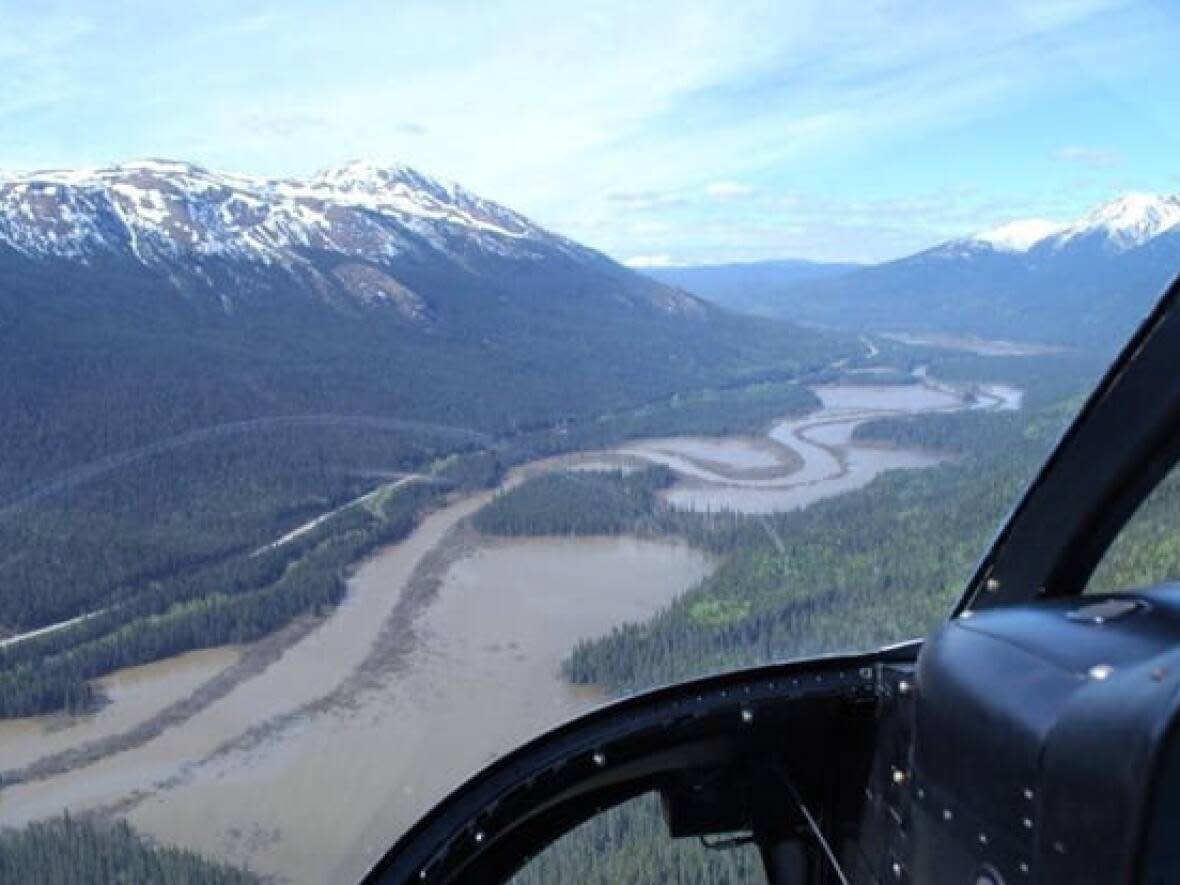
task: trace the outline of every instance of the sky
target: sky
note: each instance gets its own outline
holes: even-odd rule
[[[553,0],[410,0],[254,3],[207,0],[201,4],[0,0],[0,171],[105,165],[143,157],[181,158],[216,170],[295,177],[356,159],[407,163],[512,207],[548,227],[639,267],[788,258],[879,262],[1016,218],[1073,219],[1103,201],[1130,191],[1180,192],[1180,2],[1108,0],[881,2],[842,0],[557,2]]]

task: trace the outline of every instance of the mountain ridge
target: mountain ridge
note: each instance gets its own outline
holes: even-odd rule
[[[516,240],[532,239],[573,246],[569,241],[541,229],[520,214],[479,197],[455,183],[432,178],[404,164],[377,165],[359,160],[321,170],[311,176],[274,178],[213,171],[182,160],[143,159],[110,166],[76,170],[45,170],[0,176],[0,240],[27,254],[85,258],[88,251],[129,246],[142,261],[161,258],[136,251],[136,234],[149,234],[188,253],[265,253],[291,246],[330,245],[350,251],[372,250],[373,244],[334,237],[333,210],[362,210],[406,224],[445,224]],[[125,236],[112,242],[78,210],[111,214]],[[379,244],[389,250],[407,246],[393,238]]]
[[[439,315],[420,288],[431,289],[435,282],[419,280],[423,268],[446,269],[449,276],[487,276],[492,266],[517,276],[555,265],[610,278],[618,296],[635,307],[703,316],[707,307],[683,292],[656,286],[600,253],[541,227],[516,211],[477,195],[458,184],[431,177],[406,165],[354,161],[304,177],[271,178],[213,171],[186,161],[150,159],[79,170],[48,170],[0,175],[0,256],[14,261],[71,263],[85,268],[105,264],[133,263],[158,274],[174,290],[216,295],[217,308],[226,313],[242,308],[254,290],[275,287],[276,271],[282,278],[282,288],[310,293],[338,309],[381,306],[409,321],[428,322]]]

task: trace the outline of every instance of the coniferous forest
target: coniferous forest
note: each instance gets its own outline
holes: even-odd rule
[[[0,882],[4,885],[88,885],[92,883],[152,883],[156,885],[253,885],[261,880],[247,871],[207,860],[192,852],[171,847],[158,847],[144,840],[125,822],[105,823],[86,818],[73,818],[68,815],[35,823],[22,830],[0,830]]]

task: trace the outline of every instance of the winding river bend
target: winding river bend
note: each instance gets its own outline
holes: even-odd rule
[[[453,502],[427,516],[406,540],[378,551],[359,567],[338,610],[318,624],[292,625],[286,646],[209,649],[115,674],[101,681],[112,702],[95,714],[78,718],[48,717],[0,724],[0,769],[20,781],[0,790],[0,825],[17,825],[67,809],[122,815],[151,836],[234,861],[282,881],[309,882],[354,880],[423,809],[497,754],[602,700],[596,691],[570,686],[560,678],[559,663],[578,640],[654,614],[709,573],[716,565],[708,556],[681,543],[618,538],[487,540],[475,536],[466,520],[494,494],[486,491]],[[1019,390],[980,388],[973,400],[923,377],[915,385],[816,388],[823,407],[805,418],[779,421],[763,437],[658,439],[526,465],[511,474],[507,486],[538,470],[663,462],[678,472],[678,481],[666,494],[671,506],[762,513],[799,507],[863,486],[885,470],[922,468],[942,460],[936,453],[860,445],[851,439],[857,423],[887,415],[980,408],[1019,408]]]

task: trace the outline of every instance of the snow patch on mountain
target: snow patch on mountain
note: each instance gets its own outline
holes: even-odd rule
[[[1138,247],[1160,235],[1176,228],[1180,223],[1180,195],[1156,195],[1139,193],[1124,196],[1099,207],[1079,222],[1069,226],[1060,233],[1059,242],[1064,243],[1078,237],[1099,233],[1106,237],[1115,249],[1122,250]]]
[[[1011,222],[976,234],[971,240],[986,244],[999,251],[1024,252],[1037,243],[1063,230],[1062,224],[1042,219],[1028,219]]]

